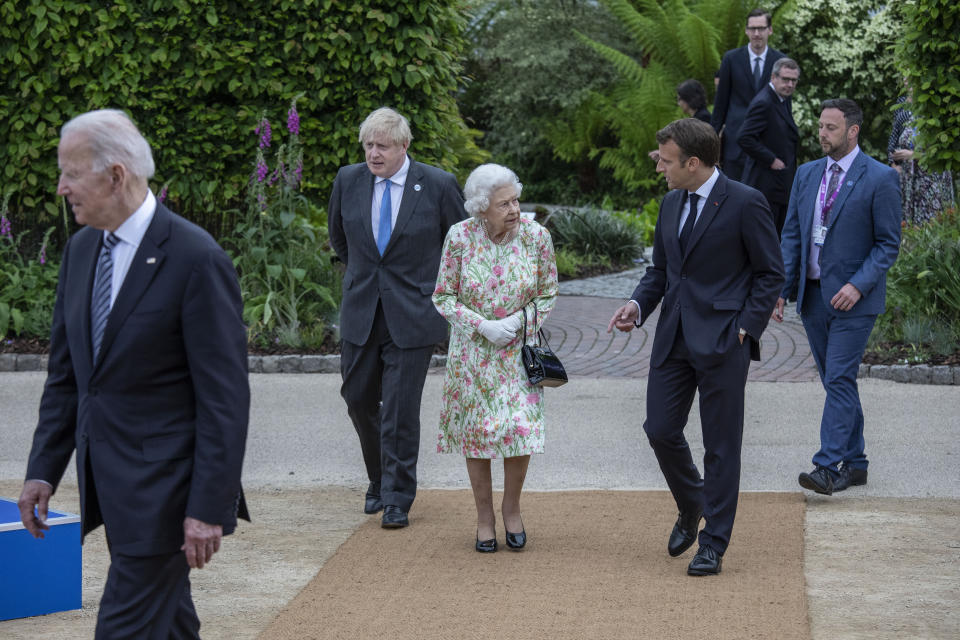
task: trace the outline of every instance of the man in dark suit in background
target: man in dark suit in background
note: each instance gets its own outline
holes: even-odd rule
[[[709,575],[721,572],[721,558],[729,542],[738,500],[745,386],[750,360],[759,360],[759,342],[783,281],[783,267],[772,217],[762,194],[726,177],[716,169],[720,142],[712,126],[690,117],[670,124],[657,133],[660,155],[657,170],[664,174],[670,191],[662,202],[655,230],[653,261],[628,302],[614,313],[608,328],[629,331],[643,323],[662,300],[652,351],[647,393],[647,419],[643,426],[680,512],[669,539],[668,554],[678,556],[695,542],[701,516],[707,521],[699,536],[700,547],[688,568],[689,575]],[[705,455],[702,480],[683,433],[694,396],[698,389]]]
[[[723,136],[722,169],[727,177],[740,181],[745,159],[736,141],[750,101],[764,86],[771,76],[773,63],[784,55],[780,52],[768,47],[767,43],[772,31],[770,13],[760,9],[754,9],[748,14],[745,32],[749,39],[749,45],[725,52],[722,59],[711,122],[715,130]]]
[[[749,105],[740,133],[738,142],[747,157],[741,182],[759,190],[767,199],[773,213],[778,235],[782,232],[793,179],[796,172],[798,129],[792,116],[791,97],[798,82],[800,71],[796,62],[785,57],[777,60],[774,64],[770,83],[759,92]]]
[[[412,160],[407,154],[411,136],[408,120],[390,108],[380,108],[369,115],[359,129],[366,162],[342,167],[335,180],[328,210],[329,231],[332,247],[346,266],[340,315],[342,392],[359,439],[369,481],[364,508],[365,513],[383,512],[381,523],[385,529],[408,526],[408,512],[416,496],[416,467],[419,448],[421,395],[434,346],[447,338],[447,322],[432,305],[442,246],[449,227],[466,218],[462,194],[453,174]]]
[[[820,449],[813,457],[814,471],[798,475],[800,486],[825,495],[867,482],[867,461],[864,438],[864,419],[857,386],[857,376],[862,356],[878,315],[885,310],[886,274],[898,256],[902,215],[897,171],[862,153],[857,142],[864,115],[853,99],[824,100],[819,123],[819,140],[827,157],[801,165],[794,180],[781,245],[787,278],[772,317],[782,323],[785,300],[795,298],[826,395],[820,426]]]
[[[78,116],[63,126],[58,153],[61,175],[57,193],[66,197],[81,228],[67,243],[60,272],[51,334],[49,366],[19,508],[24,526],[36,537],[42,538],[49,501],[75,449],[83,535],[104,523],[111,562],[97,620],[96,638],[198,638],[200,625],[191,599],[189,569],[203,567],[220,547],[222,536],[233,532],[238,515],[247,518],[240,481],[249,414],[246,337],[240,292],[232,261],[207,233],[159,204],[146,183],[155,170],[150,147],[131,120],[120,111],[100,110]]]

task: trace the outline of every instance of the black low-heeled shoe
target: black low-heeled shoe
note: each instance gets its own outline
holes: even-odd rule
[[[495,537],[487,540],[480,541],[478,536],[477,538],[475,548],[476,552],[487,553],[492,553],[498,551],[498,545]]]
[[[517,551],[523,549],[527,541],[528,540],[524,529],[519,533],[512,533],[508,531],[506,533],[506,542],[509,549]]]

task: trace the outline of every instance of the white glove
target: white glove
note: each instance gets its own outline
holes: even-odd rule
[[[507,326],[507,320],[482,320],[477,330],[489,341],[498,347],[503,347],[516,338],[517,327],[512,329]]]
[[[507,329],[511,331],[516,335],[520,330],[523,325],[523,315],[512,315],[505,318],[501,321]]]

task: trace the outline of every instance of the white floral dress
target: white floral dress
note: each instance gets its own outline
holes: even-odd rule
[[[451,227],[445,240],[433,303],[452,326],[446,370],[437,449],[439,453],[459,453],[469,458],[492,458],[520,456],[543,452],[544,436],[543,389],[529,384],[521,363],[522,329],[515,340],[503,347],[496,347],[476,330],[484,319],[501,319],[521,312],[525,305],[527,314],[527,337],[529,343],[554,306],[558,290],[553,244],[549,232],[536,222],[521,217],[517,236],[505,245],[496,245],[488,237],[478,219],[472,218]],[[533,304],[537,307],[537,327],[533,320]]]

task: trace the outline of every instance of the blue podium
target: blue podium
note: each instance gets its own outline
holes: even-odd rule
[[[51,526],[43,539],[34,539],[21,523],[16,501],[0,497],[0,617],[1,621],[81,608],[81,548],[80,519],[77,515],[49,510],[47,523]]]

